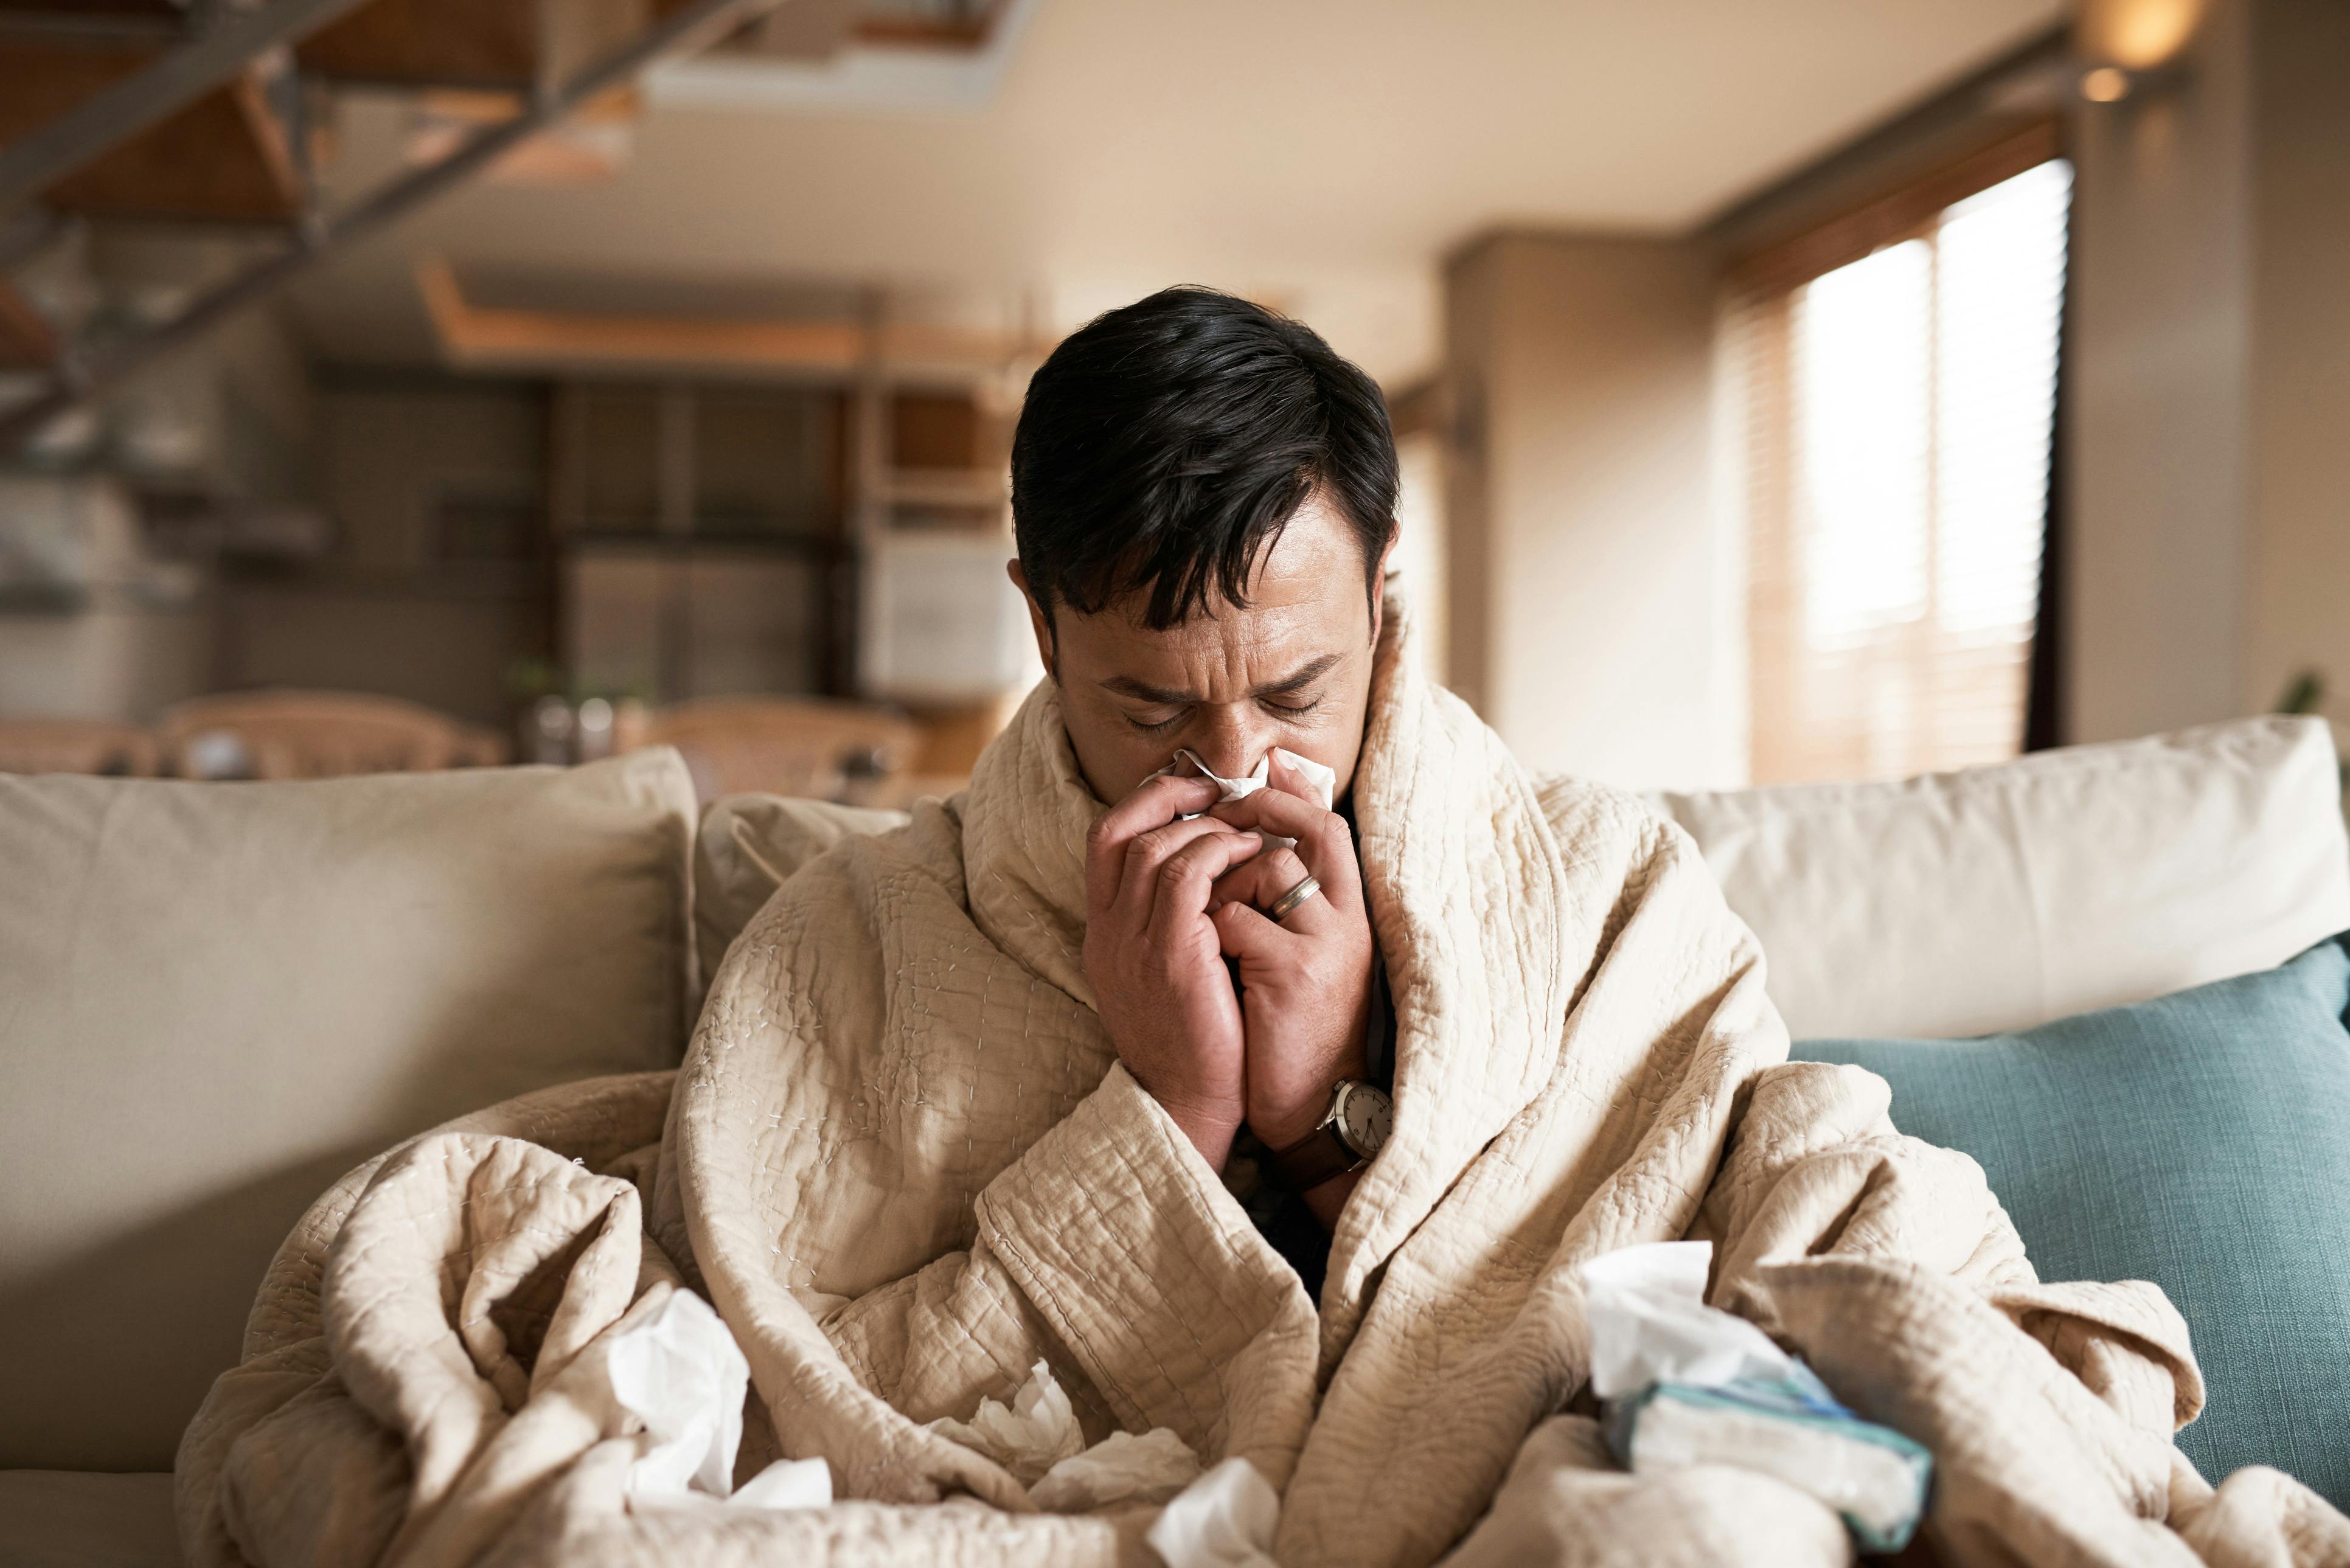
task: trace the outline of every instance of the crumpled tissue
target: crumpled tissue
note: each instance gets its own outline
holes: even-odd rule
[[[1146,1534],[1146,1541],[1171,1568],[1274,1568],[1272,1552],[1280,1501],[1261,1471],[1245,1458],[1231,1457],[1211,1469],[1167,1504]]]
[[[1198,1459],[1187,1443],[1170,1428],[1158,1428],[1139,1436],[1121,1431],[1057,1463],[1029,1489],[1030,1499],[1045,1511],[1066,1513],[1088,1512],[1115,1504],[1165,1502],[1197,1479],[1201,1472]]]
[[[1216,774],[1194,752],[1187,748],[1176,752],[1177,761],[1160,771],[1162,774],[1175,772],[1179,765],[1188,763],[1197,774],[1216,783],[1222,791],[1222,801],[1241,799],[1268,786],[1271,760],[1276,756],[1304,776],[1324,810],[1332,809],[1336,781],[1335,769],[1277,746],[1262,757],[1248,775],[1229,778]],[[1275,835],[1260,833],[1267,848],[1293,848],[1296,840]]]
[[[827,1507],[832,1500],[830,1471],[825,1459],[777,1460],[736,1490],[732,1482],[749,1380],[748,1366],[726,1324],[708,1303],[690,1291],[675,1290],[645,1321],[615,1336],[607,1347],[606,1366],[615,1400],[644,1423],[650,1445],[630,1465],[627,1484],[630,1494],[660,1502],[714,1499],[740,1506],[773,1508]]]
[[[1747,1377],[1767,1379],[1784,1376],[1793,1360],[1755,1324],[1702,1303],[1711,1266],[1711,1242],[1657,1242],[1623,1248],[1583,1264],[1586,1310],[1591,1334],[1591,1384],[1594,1394],[1602,1400],[1622,1397],[1651,1383],[1667,1382],[1711,1386]]]
[[[1811,1369],[1744,1319],[1703,1304],[1712,1245],[1702,1241],[1654,1243],[1624,1248],[1583,1264],[1594,1393],[1605,1402],[1604,1435],[1617,1460],[1637,1473],[1720,1464],[1766,1473],[1814,1497],[1839,1513],[1864,1550],[1892,1552],[1907,1544],[1923,1513],[1932,1467],[1928,1450],[1897,1431],[1864,1421],[1839,1403]]]
[[[1002,1466],[1025,1486],[1036,1482],[1063,1459],[1076,1456],[1087,1446],[1070,1399],[1058,1386],[1046,1363],[1039,1359],[1009,1406],[991,1397],[983,1399],[969,1423],[943,1417],[928,1423],[929,1428],[975,1450]]]
[[[1048,1512],[1085,1512],[1118,1503],[1159,1502],[1174,1496],[1201,1475],[1197,1457],[1179,1435],[1163,1427],[1139,1436],[1119,1431],[1087,1448],[1072,1405],[1045,1361],[1038,1360],[1010,1404],[984,1397],[968,1423],[944,1417],[928,1423],[929,1428],[983,1455],[1003,1467],[1029,1489],[1030,1499]]]

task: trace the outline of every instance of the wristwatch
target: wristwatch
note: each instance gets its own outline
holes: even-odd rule
[[[1274,1186],[1290,1192],[1305,1192],[1337,1176],[1360,1168],[1381,1152],[1392,1126],[1392,1103],[1388,1093],[1367,1082],[1347,1078],[1336,1084],[1323,1118],[1305,1137],[1266,1156],[1264,1173]]]

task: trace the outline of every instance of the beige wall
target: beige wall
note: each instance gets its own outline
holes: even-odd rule
[[[2068,331],[2067,496],[2071,531],[2067,732],[2074,741],[2113,739],[2219,719],[2242,711],[2240,670],[2248,512],[2248,355],[2250,337],[2249,9],[2225,0],[2206,18],[2175,90],[2149,92],[2116,105],[2077,105],[2072,128],[2076,172]]]
[[[2340,74],[2350,60],[2350,9],[2328,0],[2212,0],[2172,80],[2119,105],[2075,109],[2076,190],[2067,452],[2071,521],[2070,737],[2082,741],[2126,736],[2265,709],[2297,670],[2315,664],[2331,675],[2336,715],[2350,714],[2350,103]]]
[[[1727,567],[1714,520],[1709,463],[1713,289],[1710,256],[1693,244],[1505,233],[1466,246],[1447,268],[1448,393],[1455,433],[1449,476],[1451,679],[1528,763],[1638,787],[1733,783],[1742,772],[1730,694],[1740,632],[1723,613]]]
[[[2315,665],[2328,673],[2332,715],[2350,719],[2350,7],[2334,0],[2262,0],[2253,49],[2252,245],[2251,508],[2257,523],[2251,543],[2239,697],[2246,708],[2271,704],[2295,671]]]

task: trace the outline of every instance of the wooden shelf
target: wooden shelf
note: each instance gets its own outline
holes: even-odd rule
[[[1005,476],[990,471],[897,469],[883,481],[882,496],[892,506],[1001,512],[1008,506],[1009,497]]]

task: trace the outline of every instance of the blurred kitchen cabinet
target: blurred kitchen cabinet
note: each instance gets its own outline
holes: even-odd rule
[[[661,397],[650,388],[564,389],[557,393],[558,428],[566,438],[558,460],[555,494],[571,504],[572,516],[556,516],[556,531],[578,535],[642,535],[659,527],[661,502]]]
[[[690,676],[688,698],[757,692],[818,692],[827,690],[827,564],[815,557],[767,553],[749,554],[720,546],[702,551],[683,564],[686,639],[684,665]]]
[[[839,535],[843,527],[842,400],[836,394],[716,388],[697,390],[693,407],[694,527],[699,534],[751,539],[785,535]]]
[[[558,589],[563,609],[563,660],[577,689],[583,692],[650,696],[662,689],[665,603],[671,592],[665,560],[656,552],[617,546],[584,546],[566,551]]]
[[[577,686],[667,703],[739,693],[834,694],[847,690],[849,559],[842,480],[843,396],[835,389],[773,386],[586,383],[558,389],[552,466],[562,653]]]
[[[920,695],[928,701],[993,694],[1003,680],[996,648],[1006,586],[1009,421],[964,388],[859,380],[855,386],[581,381],[556,389],[549,493],[557,554],[562,656],[578,686],[667,703],[737,694]],[[940,605],[969,583],[976,622],[961,603]],[[941,561],[978,563],[941,578]],[[970,656],[976,639],[991,657]]]

